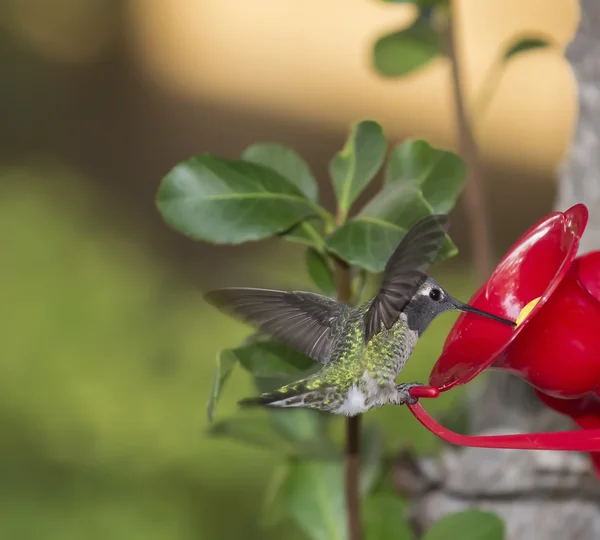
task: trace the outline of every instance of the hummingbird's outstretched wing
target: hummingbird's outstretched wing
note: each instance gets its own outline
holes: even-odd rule
[[[280,340],[295,349],[324,364],[328,362],[331,351],[336,338],[336,330],[339,326],[339,317],[352,308],[327,297],[309,292],[291,292],[252,288],[224,288],[211,291],[205,294],[205,299],[216,307],[258,327],[276,339]]]
[[[420,220],[408,231],[386,264],[380,290],[373,300],[365,316],[365,338],[367,342],[381,330],[382,323],[388,330],[396,321],[403,310],[427,277],[425,273],[429,266],[435,259],[444,242],[449,222],[447,215],[431,215]]]

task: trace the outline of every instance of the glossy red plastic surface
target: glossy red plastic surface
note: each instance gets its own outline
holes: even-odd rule
[[[582,335],[589,336],[593,326],[600,327],[595,319],[596,307],[584,293],[585,289],[573,275],[563,292],[570,294],[576,289],[576,299],[558,297],[554,302],[554,294],[570,269],[588,218],[587,208],[579,203],[563,213],[555,212],[531,227],[515,244],[502,260],[489,280],[478,290],[469,303],[474,306],[515,321],[524,306],[534,299],[541,297],[535,307],[517,329],[473,314],[461,314],[448,336],[441,355],[433,369],[429,381],[429,385],[444,391],[469,381],[486,368],[506,369],[520,376],[538,388],[563,397],[581,395],[600,383],[600,363],[591,361],[592,351],[586,351],[576,364],[571,363],[572,354],[563,355],[573,347],[580,353],[589,343]],[[594,313],[593,322],[586,324],[590,311]],[[560,309],[569,309],[569,321]],[[539,316],[540,324],[531,325]]]
[[[410,391],[410,395],[414,398],[437,398],[440,393],[438,388],[425,386],[419,386],[413,387]]]
[[[600,386],[600,303],[581,283],[579,279],[580,259],[576,259],[555,291],[547,300],[545,304],[531,320],[518,339],[513,341],[502,356],[494,362],[493,367],[503,369],[521,377],[546,394],[557,397],[572,398],[584,396]],[[600,260],[597,253],[592,255],[599,264]]]
[[[579,204],[562,213],[553,213],[526,232],[503,259],[491,277],[471,299],[470,305],[515,320],[524,306],[536,298],[541,298],[521,325],[515,329],[472,314],[462,314],[452,329],[430,377],[430,387],[415,388],[411,393],[414,397],[434,397],[437,391],[442,392],[469,381],[486,368],[500,369],[513,373],[533,385],[542,402],[561,413],[570,416],[582,430],[547,433],[520,434],[501,436],[467,436],[454,433],[437,423],[419,403],[409,406],[410,410],[425,427],[443,439],[453,444],[476,447],[589,451],[595,468],[600,478],[600,251],[589,253],[575,259],[580,237],[584,232],[588,217],[586,206]]]
[[[563,399],[550,396],[539,391],[535,391],[541,401],[558,412],[565,414],[571,417],[577,425],[584,429],[600,429],[600,397],[595,391],[579,398],[573,399]]]
[[[441,425],[430,416],[420,403],[408,405],[411,412],[428,430],[449,443],[462,446],[473,447],[536,450],[551,450],[600,452],[600,429],[588,429],[573,431],[533,433],[486,436],[469,436],[457,434]]]

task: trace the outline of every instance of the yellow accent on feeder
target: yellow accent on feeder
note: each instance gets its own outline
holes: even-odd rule
[[[541,297],[539,297],[529,302],[521,311],[516,321],[516,327],[518,327],[535,307],[539,301]]]

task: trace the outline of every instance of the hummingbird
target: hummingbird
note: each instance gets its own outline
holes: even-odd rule
[[[449,218],[444,215],[432,215],[419,220],[404,236],[386,264],[379,290],[375,296],[361,305],[354,307],[325,296],[310,292],[237,287],[212,290],[205,294],[206,301],[223,311],[257,327],[262,331],[323,365],[319,370],[306,377],[267,393],[241,400],[239,406],[260,406],[286,408],[301,407],[339,415],[354,416],[387,404],[401,405],[418,401],[409,394],[412,387],[424,385],[418,382],[397,384],[396,379],[408,360],[418,340],[437,316],[446,311],[457,310],[487,317],[500,323],[515,326],[515,322],[478,309],[455,299],[425,272],[435,259],[445,240]]]

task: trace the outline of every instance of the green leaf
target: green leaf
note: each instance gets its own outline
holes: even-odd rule
[[[316,441],[325,436],[324,428],[325,422],[320,421],[325,415],[316,411],[312,411],[307,409],[283,409],[270,411],[271,415],[271,419],[275,427],[279,432],[295,442],[304,441]]]
[[[313,540],[346,540],[348,536],[345,511],[345,497],[343,475],[343,467],[341,461],[308,461],[298,460],[291,463],[289,473],[285,481],[284,496],[291,514],[301,529]]]
[[[331,235],[327,240],[327,246],[330,251],[350,264],[358,266],[372,272],[381,272],[390,257],[406,233],[417,220],[432,213],[431,209],[416,186],[402,183],[396,183],[385,187],[365,208],[357,217],[350,220]],[[458,252],[449,237],[438,255],[437,261],[453,256]]]
[[[375,273],[382,272],[387,261],[407,231],[402,228],[383,220],[356,218],[349,221],[342,227],[333,233],[327,240],[327,246],[329,251],[348,263],[363,268],[368,271]]]
[[[503,58],[504,62],[508,61],[519,54],[528,51],[549,47],[551,43],[543,38],[533,37],[521,37],[510,45],[505,52]]]
[[[477,510],[473,509],[448,515],[435,522],[425,533],[423,540],[447,540],[450,538],[459,538],[462,540],[503,540],[505,536],[505,529],[503,521],[495,514],[491,512]]]
[[[466,165],[460,156],[449,151],[433,147],[424,140],[409,139],[394,148],[390,155],[385,172],[385,183],[390,184],[396,182],[400,182],[417,186],[422,191],[422,195],[431,208],[433,213],[447,214],[454,206],[464,186],[467,173]]]
[[[341,457],[341,451],[333,445],[325,429],[327,420],[320,418],[318,412],[307,410],[283,410],[268,411],[267,415],[261,416],[250,414],[234,417],[214,423],[206,431],[207,435],[218,438],[226,438],[252,446],[283,454],[289,457],[301,457],[307,459],[336,459]]]
[[[258,392],[267,392],[299,379],[321,368],[321,364],[281,343],[273,341],[251,343],[230,351],[244,369],[253,375]],[[326,428],[331,416],[315,411],[303,409],[268,410],[271,425],[281,437],[285,438],[295,450],[298,455],[317,457],[330,457],[340,455],[330,441]]]
[[[247,345],[234,349],[232,353],[243,368],[255,377],[255,383],[259,392],[267,392],[279,387],[284,384],[297,380],[316,370],[321,369],[321,364],[315,362],[307,356],[281,343],[273,341],[266,341]],[[322,442],[322,449],[316,449],[314,453],[320,455],[331,455],[325,427],[331,417],[316,411],[300,409],[269,410],[271,421],[276,430],[296,445],[302,453],[306,453],[310,445],[317,446]]]
[[[423,68],[438,56],[443,55],[443,49],[440,37],[428,17],[420,15],[411,26],[402,30],[380,37],[375,44],[372,59],[375,69],[381,74],[387,77],[399,77],[404,76]]]
[[[368,498],[365,503],[364,514],[365,540],[411,540],[415,537],[405,517],[406,509],[406,504],[398,497],[392,494],[384,493],[380,493]],[[445,540],[457,538],[464,539],[462,535],[453,536],[448,535]]]
[[[362,219],[383,220],[403,228],[407,229],[420,219],[430,214],[432,210],[423,197],[419,186],[407,183],[393,183],[385,186],[364,208],[357,217]]]
[[[325,431],[326,420],[327,416],[323,413],[317,411],[305,409],[283,409],[271,411],[271,418],[276,428],[281,433],[290,439],[296,441],[315,441],[326,436]]]
[[[383,461],[385,450],[385,438],[383,430],[378,424],[370,423],[365,426],[362,436],[361,449],[361,466],[360,489],[363,496],[368,495],[373,489],[382,474],[383,468]]]
[[[332,233],[326,240],[327,249],[350,264],[358,266],[372,272],[381,272],[389,258],[409,229],[421,218],[434,213],[447,214],[453,207],[463,187],[466,174],[466,168],[461,158],[449,151],[434,148],[424,141],[411,139],[396,147],[392,153],[386,169],[384,188],[365,207],[357,216]],[[448,236],[446,242],[438,255],[437,262],[453,256],[458,252]]]
[[[281,343],[273,341],[265,341],[246,345],[231,350],[231,352],[243,368],[247,371],[256,376],[273,377],[278,377],[292,375],[296,376],[315,366],[315,362],[307,356]]]
[[[221,350],[217,356],[217,367],[213,379],[213,384],[207,409],[208,419],[212,422],[214,415],[216,406],[221,393],[236,363],[236,358],[227,350]]]
[[[265,340],[245,344],[231,351],[243,368],[253,376],[258,392],[269,392],[283,385],[299,379],[311,373],[320,368],[321,364],[315,362],[307,356],[277,341]]]
[[[256,143],[248,147],[242,152],[241,157],[245,160],[272,168],[291,183],[293,184],[310,200],[317,201],[318,197],[318,188],[317,183],[306,162],[293,150],[283,145],[276,143]]]
[[[312,280],[323,293],[329,296],[335,296],[336,290],[334,275],[330,264],[324,255],[315,249],[313,248],[309,248],[306,253],[306,262],[308,273]]]
[[[340,458],[342,452],[332,443],[326,428],[333,416],[313,410],[303,409],[275,409],[268,412],[274,426],[280,435],[286,438],[292,446],[296,455],[316,459],[335,459]]]
[[[192,238],[219,244],[234,244],[266,238],[290,228],[304,219],[319,212],[319,207],[307,199],[299,189],[271,168],[241,160],[229,160],[205,154],[181,162],[170,171],[161,183],[157,197],[157,206],[164,220],[174,229]]]
[[[291,242],[311,247],[318,247],[324,245],[323,232],[323,224],[321,219],[308,219],[294,226],[290,229],[279,234],[283,239]]]
[[[335,155],[330,164],[329,170],[338,202],[339,211],[344,219],[347,215],[352,204],[377,173],[383,162],[386,150],[386,140],[381,126],[373,121],[363,121],[353,125],[350,135],[343,149]]]
[[[287,461],[276,466],[272,473],[267,485],[265,496],[262,507],[260,523],[263,528],[270,528],[275,526],[281,522],[289,513],[283,493],[284,488],[289,472],[289,465]]]
[[[233,417],[216,423],[210,426],[207,430],[207,434],[214,437],[227,438],[250,445],[271,450],[290,451],[291,447],[283,436],[276,430],[268,417],[248,416],[242,417]]]

